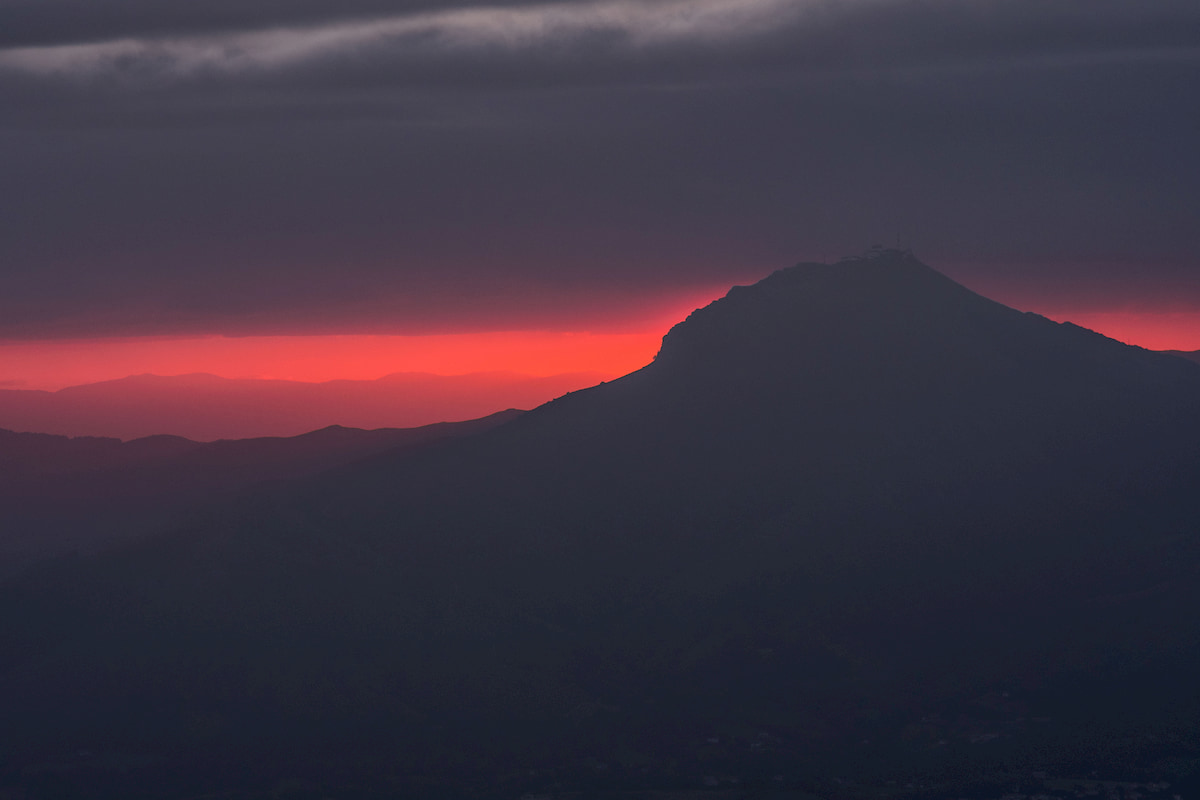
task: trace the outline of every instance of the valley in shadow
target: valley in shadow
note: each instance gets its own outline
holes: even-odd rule
[[[880,251],[834,264],[802,264],[731,292],[674,327],[650,366],[460,437],[376,453],[236,494],[134,544],[29,569],[0,585],[0,748],[6,754],[0,788],[23,797],[924,797],[1175,797],[1200,790],[1200,492],[1200,367],[1184,358],[1144,350],[988,301],[900,251]]]

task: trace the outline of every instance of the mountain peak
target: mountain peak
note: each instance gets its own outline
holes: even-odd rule
[[[818,291],[843,290],[856,290],[862,292],[895,292],[906,288],[908,292],[941,290],[976,296],[971,292],[915,257],[911,251],[874,247],[859,255],[845,257],[833,263],[802,262],[790,267],[778,270],[754,285],[773,290],[806,286]],[[746,287],[733,287],[737,290]]]
[[[880,245],[874,245],[858,255],[845,256],[837,262],[841,264],[850,263],[858,263],[866,261],[907,261],[929,269],[917,259],[911,250],[898,248],[887,248]]]
[[[735,286],[723,297],[691,314],[667,334],[655,363],[670,364],[720,361],[722,352],[737,362],[761,360],[761,356],[790,358],[789,353],[827,351],[857,342],[856,355],[865,347],[892,349],[906,341],[910,349],[962,332],[960,327],[1024,315],[980,296],[919,261],[909,250],[873,248],[862,255],[845,258],[833,264],[808,262],[778,271],[751,286]]]

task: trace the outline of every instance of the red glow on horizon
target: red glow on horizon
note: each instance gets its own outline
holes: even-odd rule
[[[1000,279],[980,268],[955,277],[962,284],[986,297],[1018,310],[1036,313],[1058,322],[1069,322],[1124,343],[1157,351],[1200,351],[1200,310],[1188,307],[1192,293],[1187,286],[1153,285],[1140,286],[1126,278],[1127,269],[1109,271],[1107,279],[1102,269],[1099,279],[1088,281],[1077,278],[1069,281],[1060,277],[1059,281],[1008,278]],[[1119,273],[1126,282],[1122,283],[1112,276]]]
[[[693,310],[723,295],[729,287],[693,287],[661,304],[653,313],[626,320],[619,329],[580,331],[527,330],[415,335],[360,334],[272,335],[236,337],[214,335],[24,340],[0,341],[0,389],[38,389],[48,391],[142,374],[166,376],[205,373],[221,377],[323,382],[334,380],[372,380],[398,372],[423,372],[441,375],[460,375],[483,372],[505,372],[541,377],[571,373],[591,373],[610,379],[638,370],[654,359],[664,334]]]
[[[1067,321],[1125,343],[1142,347],[1151,350],[1168,350],[1191,351],[1200,350],[1200,313],[1176,311],[1155,312],[1154,311],[1118,311],[1039,312],[1056,321]]]
[[[427,372],[444,376],[482,372],[509,372],[535,376],[591,372],[610,380],[638,369],[652,360],[668,327],[723,292],[714,291],[697,297],[636,332],[586,332],[526,331],[417,335],[311,335],[230,337],[216,336],[111,338],[0,342],[0,389],[36,389],[52,391],[70,386],[118,379],[137,374],[177,375],[207,373],[227,378],[249,378],[320,382],[335,380],[371,380],[396,372]],[[1040,311],[1053,320],[1069,321],[1124,342],[1155,350],[1200,350],[1200,314],[1174,311]]]
[[[376,336],[364,335],[158,338],[59,340],[0,344],[0,387],[50,390],[143,374],[173,375],[208,373],[227,378],[251,378],[319,382],[334,380],[372,380],[396,372],[424,372],[446,375],[499,371],[541,376],[590,371],[613,379],[650,363],[660,345],[662,332],[607,334],[547,332],[512,332],[413,336]]]

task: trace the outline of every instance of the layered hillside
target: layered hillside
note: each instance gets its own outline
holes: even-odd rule
[[[901,251],[828,265],[802,264],[730,293],[673,328],[654,363],[624,378],[568,395],[483,434],[376,458],[251,497],[143,546],[10,582],[0,600],[8,631],[0,690],[10,710],[1,741],[30,764],[71,740],[173,768],[143,771],[174,791],[299,775],[319,786],[367,785],[435,795],[519,796],[523,791],[702,787],[713,774],[836,795],[846,774],[884,787],[931,779],[951,792],[1018,772],[1084,774],[1117,763],[1148,777],[1197,755],[1187,748],[1200,717],[1190,677],[1200,668],[1200,492],[1200,368],[999,305],[970,292]]]

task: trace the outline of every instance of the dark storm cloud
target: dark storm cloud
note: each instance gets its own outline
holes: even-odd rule
[[[348,2],[171,3],[160,0],[39,0],[0,7],[0,100],[8,126],[138,126],[302,118],[382,117],[411,124],[493,124],[529,121],[526,116],[506,112],[506,93],[596,88],[703,90],[713,84],[757,87],[779,81],[837,82],[847,76],[886,76],[936,86],[940,72],[976,69],[1092,67],[1153,62],[1194,64],[1200,57],[1200,5],[1186,0],[1133,4],[1120,0],[962,2],[941,0],[582,0],[554,3],[384,3],[374,0]],[[598,121],[621,125],[620,115]]]
[[[1196,57],[1200,10],[1195,3],[1167,0],[1147,5],[1108,0],[963,2],[884,0],[583,0],[547,4],[407,5],[384,7],[362,0],[344,5],[301,3],[277,9],[270,3],[204,6],[200,15],[195,4],[90,3],[88,8],[115,6],[128,24],[94,22],[91,37],[75,32],[88,13],[62,14],[62,34],[55,39],[49,19],[41,41],[0,46],[0,74],[25,87],[41,81],[49,91],[75,88],[123,100],[122,93],[165,92],[176,102],[182,93],[243,86],[318,94],[323,89],[376,89],[570,85],[598,81],[636,84],[725,77],[745,69],[776,71],[903,68],[1024,59],[1132,59]],[[21,31],[21,16],[37,16],[30,6],[17,6],[5,31]]]
[[[950,2],[887,0],[579,0],[565,3],[165,2],[161,0],[0,2],[0,335],[162,330],[421,329],[536,324],[560,327],[591,318],[568,298],[604,289],[605,302],[681,284],[750,278],[799,258],[832,257],[899,234],[930,260],[962,274],[1067,284],[1090,276],[1179,298],[1194,290],[1200,167],[1193,140],[1200,125],[1200,6],[1192,1]]]
[[[86,42],[129,37],[191,34],[254,29],[290,24],[318,24],[325,21],[351,19],[468,6],[501,6],[511,4],[498,0],[483,2],[476,0],[344,0],[333,4],[327,0],[211,0],[203,3],[154,0],[5,0],[0,5],[6,24],[0,31],[0,46],[8,47]]]

